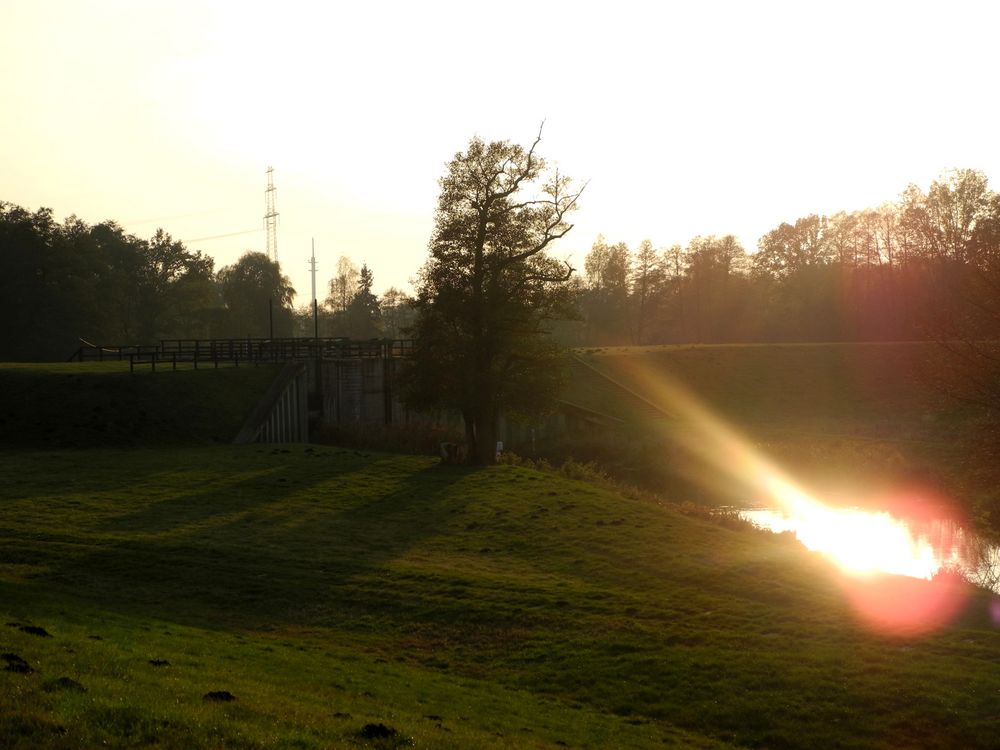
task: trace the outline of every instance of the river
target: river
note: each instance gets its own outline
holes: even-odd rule
[[[987,543],[963,525],[948,517],[933,517],[905,518],[887,512],[853,507],[837,507],[824,505],[796,513],[774,508],[756,508],[739,511],[742,517],[761,528],[778,533],[790,532],[808,549],[824,554],[845,571],[853,573],[880,572],[930,580],[943,571],[958,573],[973,583],[1000,593],[1000,548]]]

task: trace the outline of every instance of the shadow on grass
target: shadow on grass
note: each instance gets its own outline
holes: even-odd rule
[[[212,481],[199,490],[185,493],[172,493],[166,498],[146,505],[136,511],[110,519],[101,525],[101,530],[111,532],[134,532],[145,535],[154,535],[159,532],[174,531],[238,514],[247,515],[262,507],[279,507],[293,494],[310,488],[296,467],[289,464],[252,469],[249,474],[235,481]],[[364,465],[356,461],[340,461],[325,464],[322,481],[348,477]],[[170,482],[169,475],[164,477],[164,482]]]
[[[356,497],[343,488],[327,499],[319,477],[313,476],[312,486],[276,482],[289,468],[251,479],[228,488],[155,503],[130,515],[107,521],[105,530],[134,532],[134,537],[103,540],[78,557],[71,550],[50,569],[20,583],[0,582],[0,597],[12,604],[29,605],[52,595],[68,596],[111,611],[169,620],[202,627],[263,628],[314,621],[319,612],[337,611],[340,620],[399,612],[396,600],[368,578],[378,579],[385,565],[441,531],[449,516],[468,502],[451,490],[470,470],[433,466],[395,476],[387,491]],[[377,462],[362,467],[346,465],[321,478],[349,485],[355,469],[386,473]]]

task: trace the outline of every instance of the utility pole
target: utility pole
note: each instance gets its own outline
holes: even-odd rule
[[[314,408],[322,419],[324,402],[323,394],[324,386],[324,374],[318,332],[318,306],[316,290],[316,274],[317,268],[315,254],[315,239],[312,237],[312,252],[310,261],[313,315],[314,321],[314,344],[313,348],[314,360],[314,388],[312,396]]]
[[[318,307],[316,291],[316,271],[317,271],[315,255],[315,241],[312,237],[312,254],[310,262],[311,270],[312,302],[314,321],[314,338],[318,340]]]

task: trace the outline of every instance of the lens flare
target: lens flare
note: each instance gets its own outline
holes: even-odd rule
[[[702,470],[690,474],[716,489],[724,487],[736,498],[753,498],[779,508],[764,526],[775,531],[793,531],[804,546],[829,557],[845,574],[843,578],[844,595],[861,621],[882,633],[907,636],[929,632],[950,622],[962,609],[968,597],[968,585],[956,575],[941,574],[953,568],[954,559],[939,554],[928,540],[912,534],[904,523],[889,513],[836,508],[812,496],[695,398],[689,391],[657,369],[645,366],[639,357],[619,358],[621,383],[595,367],[593,368],[674,420],[663,427],[664,435]],[[898,507],[908,503],[896,498],[889,506]]]
[[[970,587],[957,576],[943,575],[929,581],[901,576],[877,575],[866,579],[851,578],[845,579],[845,595],[859,619],[874,629],[889,635],[910,636],[926,634],[947,625],[961,612],[967,601]]]

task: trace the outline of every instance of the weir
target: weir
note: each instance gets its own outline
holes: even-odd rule
[[[412,350],[412,341],[382,339],[359,341],[342,338],[299,338],[269,339],[248,337],[244,339],[169,339],[150,346],[99,345],[84,342],[71,357],[72,361],[128,360],[132,373],[139,369],[175,369],[179,366],[201,367],[238,366],[285,363],[285,367],[255,407],[234,442],[308,442],[310,421],[338,425],[390,425],[407,423],[414,416],[404,408],[399,398],[396,377],[400,361]]]
[[[405,408],[399,396],[398,375],[402,362],[409,356],[414,342],[405,339],[356,341],[344,338],[290,338],[272,339],[247,337],[222,339],[165,339],[156,345],[136,346],[82,344],[69,359],[75,361],[128,360],[131,371],[228,366],[251,366],[285,363],[285,367],[252,411],[234,442],[308,442],[310,427],[318,424],[373,427],[419,423],[462,428],[459,418],[445,414],[418,414]],[[558,412],[531,425],[517,425],[501,416],[496,437],[505,443],[527,443],[537,437],[582,430],[614,431],[639,418],[669,418],[673,417],[579,357],[573,357],[576,386],[556,402]],[[610,416],[601,405],[606,402],[629,408]]]

